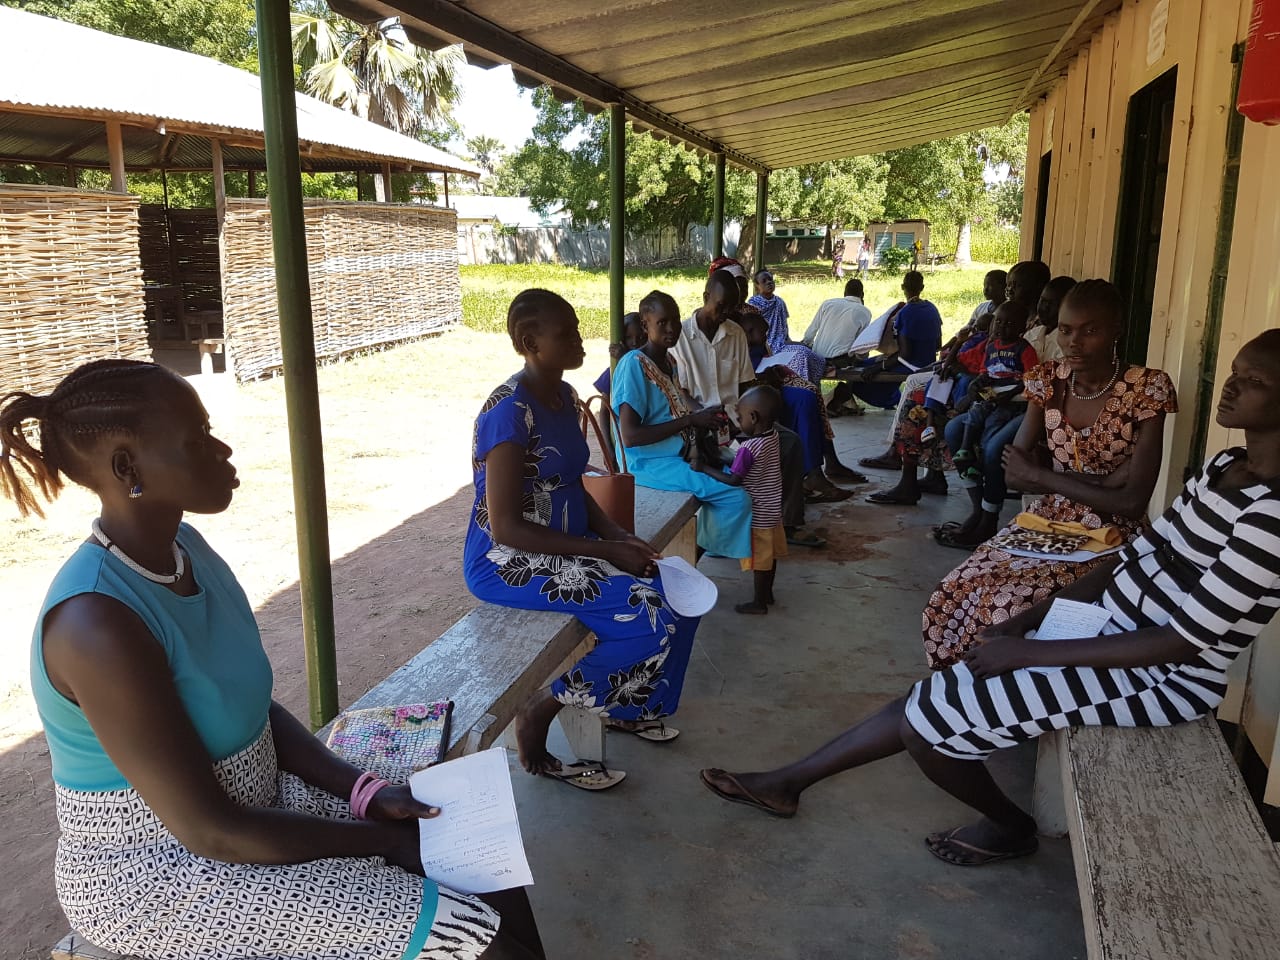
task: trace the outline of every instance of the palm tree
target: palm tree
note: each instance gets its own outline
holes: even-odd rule
[[[496,171],[501,162],[504,151],[503,143],[497,138],[486,135],[480,135],[467,139],[466,146],[474,162],[483,168],[491,177]]]
[[[305,92],[363,118],[410,136],[444,122],[459,95],[456,74],[463,58],[457,46],[431,51],[418,48],[409,41],[396,17],[365,25],[355,23],[325,10],[321,12],[295,12],[291,14],[294,57],[304,68],[302,83]]]

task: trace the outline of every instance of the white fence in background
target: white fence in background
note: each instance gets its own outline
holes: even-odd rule
[[[559,227],[519,229],[513,233],[497,230],[487,224],[458,225],[459,263],[476,264],[558,263],[586,267],[607,267],[609,260],[609,231],[605,228],[572,229]],[[707,261],[711,259],[711,225],[691,225],[683,237],[674,228],[627,235],[624,254],[625,260],[630,265],[649,265],[672,261]],[[725,227],[724,242],[726,254],[732,255],[737,250],[741,224],[730,222]]]

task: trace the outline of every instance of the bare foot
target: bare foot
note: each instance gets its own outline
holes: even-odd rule
[[[755,773],[734,774],[717,768],[709,768],[701,771],[700,777],[706,786],[723,799],[752,806],[774,816],[789,818],[795,815],[798,808],[798,795],[781,790],[770,782],[769,774]]]
[[[562,763],[546,749],[546,738],[551,720],[558,711],[558,704],[544,720],[542,716],[548,713],[546,705],[538,701],[541,694],[535,694],[531,701],[515,716],[515,727],[519,762],[528,773],[538,775],[548,771],[560,771]]]
[[[734,609],[738,614],[757,615],[764,615],[768,613],[768,608],[766,603],[761,603],[757,601],[735,605]]]

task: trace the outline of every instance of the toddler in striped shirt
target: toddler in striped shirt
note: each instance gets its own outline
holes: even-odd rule
[[[773,387],[759,386],[747,391],[739,400],[738,417],[744,436],[728,472],[712,467],[703,471],[727,484],[744,486],[750,496],[752,507],[752,525],[751,556],[741,560],[742,570],[753,570],[754,595],[752,602],[735,605],[735,612],[762,616],[775,601],[773,590],[777,558],[787,555],[786,537],[783,525],[780,439],[775,423],[781,404],[781,397]]]

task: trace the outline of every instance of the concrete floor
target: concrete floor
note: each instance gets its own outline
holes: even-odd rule
[[[904,691],[925,672],[918,617],[932,587],[964,554],[939,547],[928,537],[930,524],[962,516],[967,500],[959,490],[908,509],[865,504],[864,495],[893,481],[881,472],[849,502],[810,509],[810,525],[831,540],[825,551],[798,549],[778,569],[776,610],[767,617],[743,617],[731,611],[749,593],[749,578],[726,560],[704,560],[702,567],[721,587],[721,602],[703,621],[676,722],[681,738],[661,746],[616,733],[609,738],[610,765],[628,771],[628,781],[608,793],[593,794],[524,774],[512,760],[515,789],[536,884],[530,892],[549,956],[636,960],[731,957],[808,960],[1068,960],[1084,956],[1082,924],[1068,840],[1046,840],[1033,858],[978,869],[949,866],[931,857],[921,840],[927,833],[969,821],[973,814],[926,781],[904,754],[824,782],[805,794],[798,817],[786,822],[717,799],[698,782],[699,768],[763,769],[794,759]],[[837,446],[846,462],[883,449],[888,413],[836,420]],[[996,775],[1022,803],[1029,804],[1035,751],[1030,745],[994,759]],[[556,726],[550,746],[563,757],[569,754]]]

